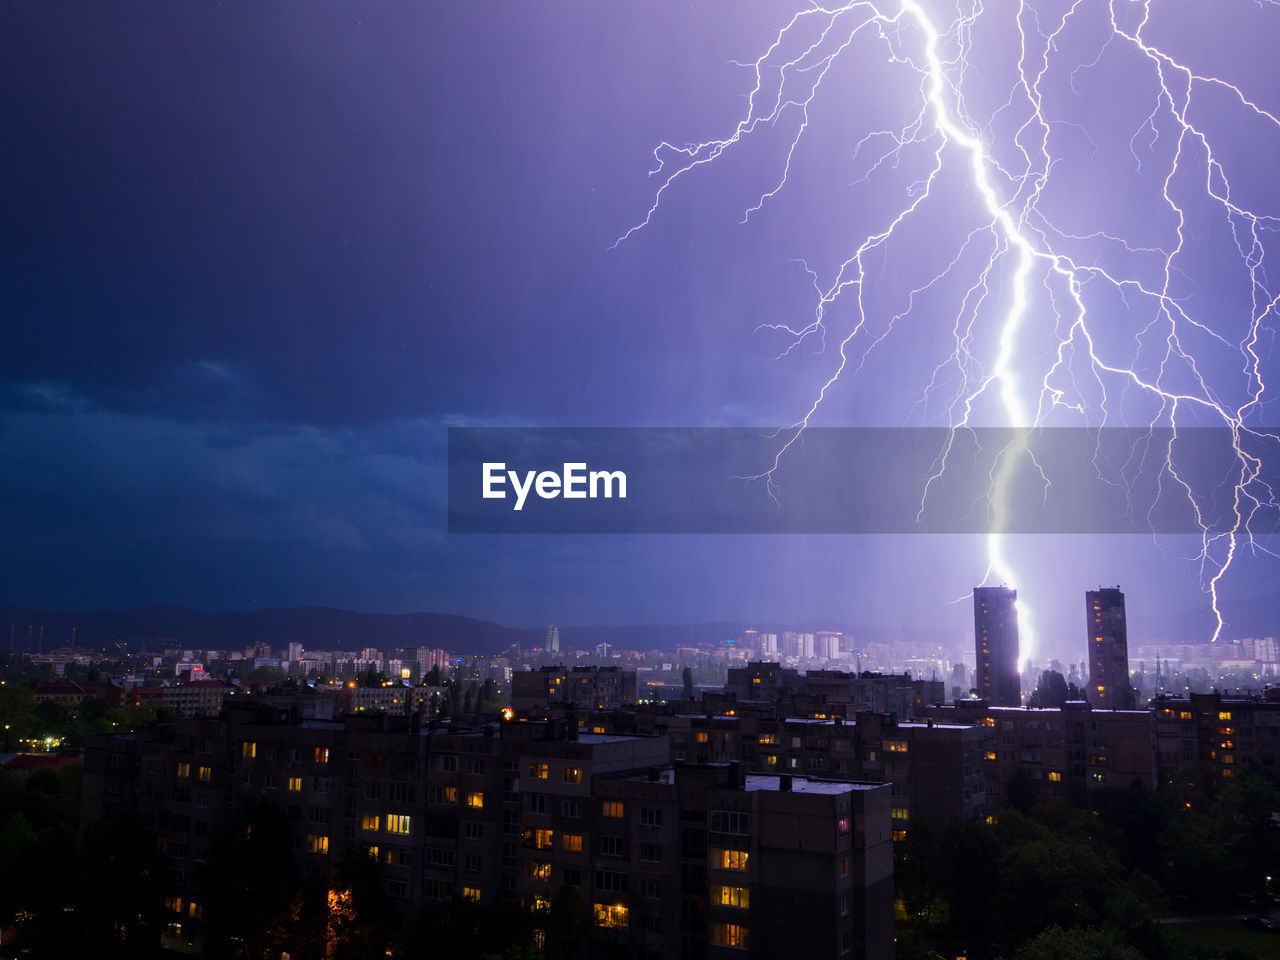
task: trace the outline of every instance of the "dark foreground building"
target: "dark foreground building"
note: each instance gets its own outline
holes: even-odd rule
[[[374,859],[400,928],[405,931],[430,901],[465,900],[483,907],[516,902],[529,912],[541,941],[554,898],[570,890],[589,925],[588,956],[669,958],[811,956],[888,960],[894,955],[890,786],[781,775],[747,774],[742,763],[671,764],[667,737],[580,733],[576,722],[516,723],[430,728],[384,714],[346,716],[342,721],[307,719],[296,700],[244,698],[226,706],[220,718],[195,718],[92,741],[86,755],[83,827],[135,808],[159,844],[172,887],[167,945],[197,952],[204,937],[201,868],[238,811],[265,801],[281,813],[294,859],[311,879],[330,879],[340,856],[353,850]]]
[[[1000,585],[999,587],[975,587],[973,593],[974,607],[977,696],[995,706],[1017,707],[1021,705],[1021,690],[1018,664],[1019,652],[1019,638],[1016,608],[1017,591]]]

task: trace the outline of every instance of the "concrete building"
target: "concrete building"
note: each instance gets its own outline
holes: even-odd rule
[[[583,711],[604,711],[637,706],[636,672],[615,666],[570,668],[560,665],[551,665],[535,670],[512,673],[511,707],[519,717],[543,716],[553,704],[566,704]]]
[[[1217,693],[1193,694],[1188,698],[1161,697],[1152,702],[1159,779],[1164,783],[1172,782],[1183,768],[1188,769],[1193,777],[1202,777],[1219,786],[1228,782],[1242,771],[1256,769],[1274,778],[1280,774],[1280,689],[1272,689],[1262,696],[1226,695]]]
[[[93,738],[87,751],[82,826],[134,808],[157,839],[173,888],[165,945],[189,951],[200,950],[203,908],[198,875],[235,810],[262,801],[279,807],[295,858],[304,876],[328,877],[342,852],[354,849],[377,859],[396,925],[406,931],[426,900],[464,900],[486,907],[503,901],[520,903],[535,918],[535,941],[546,942],[551,900],[565,890],[580,904],[588,924],[588,955],[595,957],[761,957],[800,954],[889,960],[893,955],[890,787],[783,775],[748,775],[741,764],[670,765],[667,738],[580,733],[575,722],[528,722],[424,730],[411,718],[385,714],[351,714],[338,721],[305,718],[302,698],[236,697],[218,719],[192,718],[126,735]]]
[[[976,669],[978,696],[996,706],[1015,707],[1021,705],[1021,695],[1019,671],[1019,640],[1016,607],[1016,590],[1004,586],[994,587],[974,587],[974,608]]]
[[[1131,709],[1136,706],[1134,692],[1130,684],[1125,603],[1124,594],[1117,588],[1101,588],[1086,593],[1085,603],[1089,672],[1087,699],[1095,708]]]
[[[1080,792],[1111,787],[1126,787],[1135,780],[1150,789],[1155,789],[1156,770],[1152,714],[1147,711],[1093,710],[1086,701],[1069,702],[1060,710],[993,706],[981,700],[962,700],[950,705],[925,708],[924,715],[944,722],[976,726],[982,730],[988,814],[993,814],[1008,802],[1013,783],[1033,802],[1066,797],[1069,791]]]

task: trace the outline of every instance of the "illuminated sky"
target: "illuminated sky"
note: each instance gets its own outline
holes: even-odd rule
[[[783,189],[742,224],[743,214],[777,184],[795,129],[789,114],[671,187],[648,225],[611,251],[613,240],[644,218],[661,181],[649,176],[655,145],[726,138],[744,111],[755,62],[795,11],[788,3],[606,4],[552,2],[520,5],[236,4],[187,8],[7,5],[0,14],[0,114],[12,145],[0,155],[4,213],[0,289],[6,312],[0,362],[0,516],[6,533],[0,601],[71,610],[175,602],[213,610],[301,604],[464,613],[514,624],[769,619],[912,625],[958,639],[972,627],[963,597],[988,568],[981,540],[937,537],[457,537],[444,533],[444,431],[448,425],[749,426],[791,423],[803,416],[832,372],[837,339],[810,339],[780,360],[790,338],[761,324],[802,327],[814,318],[813,271],[822,283],[919,188],[920,150],[867,174],[880,151],[854,150],[868,131],[901,127],[921,95],[909,69],[885,63],[885,42],[861,34],[825,77]],[[1043,79],[1055,168],[1042,207],[1066,233],[1123,235],[1134,249],[1167,245],[1170,222],[1157,211],[1171,129],[1157,117],[1149,72],[1108,35],[1105,3],[1082,2]],[[1136,634],[1154,615],[1203,609],[1194,538],[1014,538],[1007,551],[1048,652],[1075,652],[1084,589],[1117,582],[1127,591]],[[834,384],[812,422],[880,426],[939,421],[940,409],[913,407],[955,324],[945,296],[924,299],[857,377]],[[1280,90],[1266,43],[1280,31],[1280,7],[1238,0],[1189,20],[1185,4],[1154,3],[1146,37],[1198,71],[1240,85],[1260,108],[1280,113]],[[954,161],[894,247],[869,259],[868,314],[882,320],[947,264],[979,206]],[[1238,341],[1251,287],[1213,204],[1188,205],[1187,249],[1173,280],[1176,299]],[[1217,87],[1197,96],[1197,108],[1240,203],[1280,216],[1274,168],[1280,137]],[[1016,79],[1014,4],[1003,3],[976,24],[962,93],[1006,165],[1018,110],[999,111]],[[1243,558],[1221,583],[1229,634],[1232,597],[1275,590],[1280,560]],[[1189,344],[1224,397],[1238,401],[1237,359],[1206,336]],[[1097,310],[1105,347],[1132,341],[1134,303],[1100,293]],[[1075,241],[1072,254],[1150,279],[1159,269],[1096,240]],[[1027,317],[1026,356],[1043,356],[1053,322],[1041,305]],[[1261,321],[1263,367],[1275,371],[1273,313]],[[848,300],[828,311],[830,331],[850,331]],[[957,273],[935,291],[956,295],[972,281]],[[1135,396],[1115,411],[1129,419],[1147,414]],[[1036,5],[1046,25],[1067,6]],[[1261,404],[1254,422],[1275,424],[1274,407]]]

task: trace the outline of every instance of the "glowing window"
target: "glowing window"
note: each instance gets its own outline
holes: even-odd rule
[[[905,829],[896,829],[892,831],[892,840],[895,842],[903,842],[906,840],[907,832]]]
[[[890,752],[902,753],[908,751],[908,745],[906,741],[892,740],[886,740],[883,744],[883,750]]]
[[[713,903],[723,906],[745,909],[749,907],[749,893],[748,888],[739,886],[719,885],[713,885],[711,891]]]
[[[386,818],[386,829],[388,833],[403,834],[409,834],[411,829],[411,819],[409,815],[395,814],[388,814]]]
[[[596,903],[594,907],[594,918],[596,926],[617,929],[627,929],[628,923],[628,915],[627,906],[620,904],[602,904]]]
[[[179,762],[176,766],[176,775],[182,778],[186,778],[190,777],[191,766],[189,762]]]
[[[329,760],[330,749],[326,747],[315,747],[313,753],[313,758],[314,762],[327,764]]]
[[[549,765],[545,763],[531,763],[529,767],[529,776],[535,779],[544,780],[549,779]]]
[[[306,840],[307,851],[310,853],[327,854],[329,847],[329,837],[321,835],[307,835]]]
[[[712,866],[727,870],[744,871],[748,870],[748,852],[743,850],[723,849],[712,848],[710,852]]]
[[[256,743],[251,741],[244,741],[242,744],[242,756],[246,758],[252,758],[256,757]]]
[[[1218,719],[1221,721],[1230,721],[1232,717],[1231,713],[1223,711],[1218,713]]]
[[[758,738],[758,743],[768,745],[777,744],[777,738],[776,734],[760,734]]]
[[[288,777],[288,790],[291,791],[298,792],[302,790],[302,778],[299,776]]]
[[[528,834],[533,846],[538,849],[548,849],[552,847],[553,843],[553,831],[549,829],[534,829]]]
[[[603,816],[611,818],[622,818],[624,815],[624,804],[620,801],[604,801],[602,804],[602,812]]]
[[[563,776],[564,782],[569,783],[578,784],[582,782],[583,776],[581,768],[575,767],[566,767],[563,772]]]
[[[211,767],[205,766],[200,766],[198,773],[199,780],[203,781],[207,781],[211,780]]]
[[[748,929],[745,925],[725,923],[712,924],[712,941],[715,945],[746,949],[748,944]]]
[[[477,792],[470,792],[466,794],[466,806],[479,809],[484,807],[484,796],[483,792],[475,791]]]
[[[472,903],[479,903],[481,898],[481,892],[479,888],[467,886],[461,887],[461,896],[463,900]]]
[[[583,848],[583,836],[579,834],[566,833],[562,835],[562,846],[565,851],[572,852],[581,852]]]
[[[361,829],[367,831],[376,831],[380,830],[381,824],[381,819],[379,814],[366,814],[362,816]]]
[[[548,862],[532,861],[526,861],[525,868],[526,877],[529,879],[548,881],[551,879],[551,864]]]
[[[1055,771],[1050,771],[1048,774],[1048,780],[1052,782],[1058,782],[1062,780],[1062,773]]]

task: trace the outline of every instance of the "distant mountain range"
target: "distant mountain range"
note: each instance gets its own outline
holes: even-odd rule
[[[499,654],[516,644],[526,649],[544,644],[545,627],[510,627],[489,621],[438,613],[385,614],[357,612],[323,607],[283,608],[211,614],[177,606],[153,606],[133,610],[62,613],[10,606],[0,608],[0,649],[5,649],[9,632],[15,651],[32,652],[70,646],[73,641],[79,647],[105,649],[121,640],[156,652],[165,647],[233,650],[264,642],[278,650],[295,641],[312,650],[376,648],[439,647],[463,655]],[[906,626],[842,625],[825,620],[782,625],[717,622],[675,625],[591,626],[559,626],[561,645],[568,649],[587,649],[603,643],[622,649],[667,649],[711,643],[741,636],[748,629],[777,632],[788,629],[804,631],[843,630],[860,640],[893,643],[910,640],[943,643],[942,637]],[[1206,610],[1192,613],[1131,616],[1129,642],[1200,642],[1212,632],[1212,618]],[[1233,599],[1228,608],[1224,639],[1280,635],[1280,596]]]
[[[4,649],[10,632],[15,651],[34,652],[70,646],[73,642],[79,647],[105,649],[119,640],[154,651],[167,647],[233,650],[264,642],[278,650],[295,641],[312,650],[376,648],[438,647],[463,655],[499,654],[516,644],[526,649],[544,644],[546,627],[515,628],[484,620],[437,613],[388,614],[364,613],[323,607],[283,608],[211,614],[184,607],[156,606],[124,611],[50,612],[12,606],[0,608],[0,649]],[[626,649],[671,649],[737,638],[754,625],[726,622],[679,625],[560,626],[561,647],[568,649],[587,649],[603,643]],[[779,627],[755,625],[757,629],[837,630],[831,623],[816,622]]]

